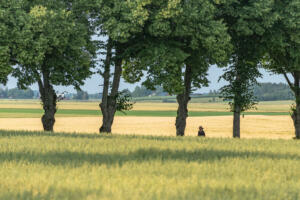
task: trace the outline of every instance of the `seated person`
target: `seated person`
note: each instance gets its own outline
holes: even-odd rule
[[[204,129],[201,125],[199,128],[198,135],[199,136],[205,137],[205,134]]]

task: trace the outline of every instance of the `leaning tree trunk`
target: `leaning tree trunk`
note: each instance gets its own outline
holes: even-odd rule
[[[188,116],[188,103],[190,100],[191,86],[191,82],[192,70],[190,65],[186,65],[186,68],[184,82],[184,90],[182,94],[177,95],[178,108],[177,112],[176,123],[176,135],[179,136],[185,136],[186,120]]]
[[[111,59],[111,52],[112,48],[108,44],[108,51],[107,49],[108,54],[106,60],[104,76],[104,90],[103,95],[102,102],[100,105],[101,110],[103,116],[102,125],[100,129],[100,133],[109,133],[113,132],[111,131],[116,111],[117,111],[117,100],[119,87],[122,73],[122,62],[121,53],[122,55],[120,48],[116,47],[116,54],[115,67],[114,74],[111,91],[110,95],[108,94],[109,92],[110,67]]]
[[[239,106],[235,104],[234,107],[233,122],[233,137],[236,138],[240,138],[240,119],[241,111],[240,106]]]
[[[44,131],[49,131],[53,132],[54,128],[55,120],[55,114],[57,110],[56,106],[57,100],[57,96],[52,86],[49,81],[48,73],[43,73],[43,83],[40,79],[39,84],[39,89],[41,96],[41,100],[43,105],[44,113],[41,120],[43,125]]]

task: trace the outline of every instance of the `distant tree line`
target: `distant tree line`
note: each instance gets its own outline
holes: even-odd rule
[[[155,96],[166,96],[169,94],[166,92],[164,92],[163,88],[160,86],[155,87],[155,89],[153,90],[148,89],[144,86],[136,86],[134,90],[131,92],[128,93],[133,97],[138,97]]]
[[[295,99],[294,95],[292,91],[288,85],[283,83],[260,83],[253,88],[255,98],[259,101],[272,101],[289,100],[293,100]],[[24,90],[16,88],[9,89],[0,87],[0,98],[5,99],[34,99],[39,97],[38,91],[35,91],[29,88]],[[164,91],[162,87],[158,86],[153,90],[148,89],[144,86],[136,86],[132,92],[126,89],[122,91],[134,98],[137,97],[160,96],[166,96],[169,94]],[[82,100],[97,99],[101,99],[102,95],[101,93],[91,94],[90,95],[87,91],[79,90],[75,93],[68,93],[65,95],[65,99],[72,100]],[[211,97],[220,97],[220,92],[216,90],[210,90],[210,92],[199,95],[191,95],[192,98]]]
[[[36,92],[30,89],[30,88],[23,90],[16,88],[11,89],[5,88],[0,88],[0,98],[3,99],[32,99],[37,98],[37,96]]]
[[[295,100],[295,96],[290,88],[287,84],[281,83],[257,83],[259,84],[255,84],[252,89],[253,91],[253,98],[257,101],[272,101],[291,100]],[[216,96],[220,96],[220,91],[211,91],[207,94],[211,97]]]
[[[288,85],[283,83],[260,83],[260,84],[254,87],[254,95],[257,99],[259,101],[268,101],[287,100],[295,100],[295,97],[292,91]]]

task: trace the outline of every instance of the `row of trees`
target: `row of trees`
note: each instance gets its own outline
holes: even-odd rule
[[[287,100],[295,100],[294,96],[289,86],[285,84],[281,83],[275,84],[277,83],[260,83],[259,85],[254,87],[254,95],[257,99],[259,101],[268,101]]]
[[[4,88],[6,89],[0,88],[0,98],[13,99],[32,99],[36,97],[36,95],[34,91],[30,89],[22,90],[21,90],[17,88],[10,89]]]
[[[193,90],[208,85],[207,74],[208,68],[214,64],[224,68],[225,72],[222,78],[230,83],[221,89],[221,93],[224,98],[230,100],[231,109],[234,114],[234,124],[233,137],[240,137],[240,113],[256,105],[252,88],[256,83],[256,78],[261,76],[258,67],[264,67],[276,73],[284,75],[296,98],[292,116],[296,131],[296,138],[300,139],[300,25],[300,0],[263,0],[259,1],[249,0],[142,0],[123,1],[119,0],[63,0],[53,1],[43,0],[29,1],[8,0],[0,3],[0,52],[1,82],[5,83],[10,73],[19,80],[19,87],[23,88],[34,83],[38,83],[45,114],[42,119],[45,130],[52,131],[55,119],[57,97],[53,88],[54,85],[72,85],[78,89],[85,79],[95,71],[102,75],[104,82],[100,107],[103,115],[103,122],[99,132],[110,132],[116,110],[130,109],[132,105],[127,101],[128,97],[119,91],[121,75],[130,84],[141,80],[144,86],[152,90],[161,85],[167,93],[177,95],[178,109],[176,121],[176,135],[184,136],[188,112],[187,107]],[[92,39],[96,34],[104,41],[96,41]],[[97,69],[95,63],[100,59],[101,66]]]

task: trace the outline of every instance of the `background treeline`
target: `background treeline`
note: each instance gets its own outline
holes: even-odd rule
[[[281,83],[261,83],[254,87],[254,94],[258,101],[271,101],[290,100],[294,100],[295,98],[291,90],[287,84]],[[38,91],[30,89],[23,90],[16,88],[11,89],[5,88],[0,88],[0,98],[5,99],[38,99],[39,95]],[[133,91],[126,89],[122,91],[128,94],[135,100],[142,100],[138,98],[145,97],[162,97],[171,96],[166,92],[164,91],[162,87],[158,86],[154,90],[150,90],[143,86],[136,86]],[[96,99],[98,100],[102,98],[102,93],[90,94],[86,91],[78,90],[77,93],[65,93],[63,97],[67,100],[91,100]],[[209,97],[214,98],[218,98],[220,95],[219,91],[215,90],[212,90],[208,92],[210,93],[196,94],[191,95],[192,98],[205,98]],[[168,99],[162,98],[163,102],[176,102],[175,96],[173,100],[169,98]]]
[[[254,87],[254,95],[257,99],[259,101],[269,101],[288,100],[293,100],[295,99],[293,94],[291,90],[287,84],[281,83],[260,83]],[[129,91],[132,97],[139,97],[164,96],[168,96],[168,93],[163,91],[163,89],[164,88],[158,87],[153,91],[148,89],[143,86],[138,86],[131,92]],[[219,97],[220,95],[219,91],[213,90],[212,89],[209,93],[197,94],[192,95],[191,97],[193,98],[210,97]]]
[[[5,88],[0,88],[0,98],[3,99],[33,99],[38,98],[39,95],[37,91],[34,91],[29,88],[30,89],[23,90],[16,88],[11,89]]]
[[[254,87],[254,94],[258,101],[268,101],[287,100],[294,100],[295,98],[291,90],[287,84],[279,83],[260,83],[259,85]]]

